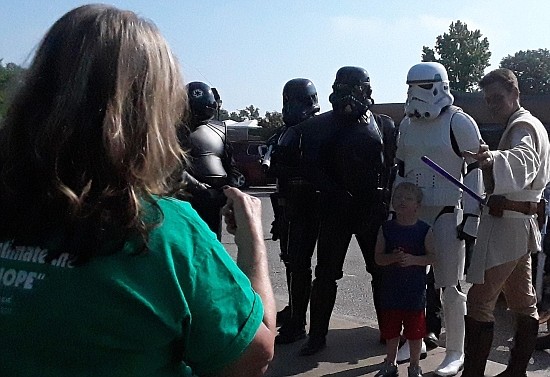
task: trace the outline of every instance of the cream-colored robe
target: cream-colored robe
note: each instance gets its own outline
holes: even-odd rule
[[[494,194],[503,195],[510,200],[539,202],[546,184],[550,181],[550,149],[547,132],[542,123],[527,110],[520,108],[510,118],[499,143],[498,150],[491,151],[494,161],[492,175],[485,177],[488,194]],[[484,207],[482,214],[477,239],[470,266],[467,275],[467,281],[473,283],[480,284],[484,282],[484,274],[487,269],[519,258],[529,252],[541,250],[541,237],[535,217],[512,211],[504,211],[504,216],[500,218],[494,217],[488,214],[488,208]]]

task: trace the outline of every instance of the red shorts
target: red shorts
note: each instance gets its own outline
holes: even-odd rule
[[[382,310],[379,316],[379,326],[382,338],[386,340],[392,339],[400,336],[403,328],[403,336],[407,339],[412,340],[416,340],[424,338],[426,334],[426,327],[425,314],[424,310],[417,311],[405,310]]]

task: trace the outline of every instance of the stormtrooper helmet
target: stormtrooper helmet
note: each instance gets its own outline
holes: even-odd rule
[[[332,104],[333,110],[336,115],[352,119],[358,119],[362,116],[364,116],[369,108],[374,103],[371,97],[372,91],[369,75],[365,69],[358,67],[344,66],[337,71],[335,82],[332,87],[334,91],[329,95],[329,100]]]
[[[283,103],[282,114],[285,125],[292,126],[297,124],[309,118],[321,110],[318,101],[318,95],[314,84],[309,79],[299,78],[290,80],[286,83],[283,89]]]
[[[449,88],[449,81],[447,72],[445,68],[442,64],[435,62],[422,62],[411,67],[407,75],[407,82],[408,86],[407,99],[405,106],[405,114],[409,117],[432,119],[437,118],[441,112],[443,108],[452,104],[454,100]]]

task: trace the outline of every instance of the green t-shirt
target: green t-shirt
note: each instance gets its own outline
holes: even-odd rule
[[[158,203],[164,214],[163,225],[151,232],[148,254],[134,255],[131,244],[127,243],[125,250],[113,255],[94,258],[84,266],[72,267],[68,261],[68,253],[49,263],[45,263],[46,250],[38,246],[13,247],[10,241],[0,243],[0,376],[72,376],[187,376],[215,372],[239,357],[254,337],[263,317],[263,306],[260,298],[253,290],[249,281],[205,224],[188,204],[174,199],[160,199]]]

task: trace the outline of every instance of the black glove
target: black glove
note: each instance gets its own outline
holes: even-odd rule
[[[472,242],[476,240],[477,234],[477,230],[479,223],[479,216],[471,214],[465,214],[461,223],[457,227],[457,238],[465,241]]]

